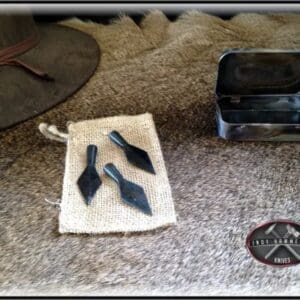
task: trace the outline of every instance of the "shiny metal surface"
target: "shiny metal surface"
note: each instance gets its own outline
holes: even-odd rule
[[[218,76],[216,90],[217,99],[216,104],[217,107],[216,112],[218,135],[223,138],[233,140],[287,141],[300,141],[300,68],[300,51],[290,50],[239,49],[228,51],[222,55],[219,64]]]

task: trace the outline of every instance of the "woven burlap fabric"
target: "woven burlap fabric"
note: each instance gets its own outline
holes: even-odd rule
[[[173,224],[176,220],[171,191],[161,149],[151,113],[135,116],[119,116],[73,123],[68,126],[69,136],[67,144],[67,150],[62,201],[60,205],[61,210],[59,220],[59,232],[64,233],[68,232],[79,233],[139,232]],[[139,211],[121,202],[119,188],[113,180],[104,175],[103,170],[104,165],[113,162],[125,178],[142,186],[145,191],[152,210],[153,216],[146,216]],[[102,180],[102,184],[98,190],[90,206],[85,204],[77,184],[77,180],[86,167],[86,149],[88,144],[94,144],[99,148],[96,163],[96,168]],[[156,175],[150,174],[131,165],[126,159],[124,152],[117,146],[110,141],[108,134],[113,130],[117,130],[130,143],[148,152],[156,171]]]
[[[300,188],[299,143],[241,142],[223,141],[216,136],[214,91],[219,57],[226,48],[300,48],[300,16],[291,14],[277,15],[242,14],[226,21],[216,17],[194,11],[185,13],[173,23],[160,12],[153,12],[146,16],[139,27],[130,17],[123,17],[109,26],[70,20],[68,24],[92,34],[99,43],[102,55],[99,67],[88,83],[69,100],[43,115],[0,134],[0,288],[1,294],[110,295],[283,295],[300,295],[300,267],[276,268],[260,264],[251,257],[245,247],[246,236],[258,224],[274,218],[300,220],[299,196]],[[68,120],[77,121],[124,114],[129,115],[140,114],[147,111],[152,113],[164,156],[177,217],[177,225],[146,232],[132,234],[86,235],[58,233],[58,211],[44,201],[45,197],[53,201],[60,198],[65,165],[65,147],[60,143],[45,139],[37,129],[41,122],[55,124],[64,132]]]

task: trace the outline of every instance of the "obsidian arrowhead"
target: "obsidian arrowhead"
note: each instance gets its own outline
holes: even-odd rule
[[[145,171],[150,173],[155,174],[155,171],[149,156],[147,152],[139,148],[132,145],[129,145],[131,146],[125,149],[126,156],[129,162],[139,168]]]
[[[143,188],[136,184],[125,179],[116,167],[112,163],[108,163],[110,164],[105,165],[104,170],[105,174],[106,174],[110,177],[118,184],[123,202],[139,210],[148,215],[152,216],[152,211],[150,206]]]
[[[127,158],[128,161],[135,166],[145,171],[150,173],[155,174],[155,171],[153,165],[149,156],[147,152],[135,146],[130,144],[121,136],[119,132],[115,131],[112,131],[109,136],[112,141],[117,145],[123,149]]]
[[[88,145],[87,150],[87,166],[79,178],[77,182],[78,185],[82,195],[83,195],[86,205],[90,205],[93,198],[98,189],[101,185],[101,180],[96,170],[95,165],[97,153],[97,146],[93,145]]]
[[[141,211],[146,214],[152,216],[152,211],[147,199],[144,189],[140,186],[134,183],[124,179],[124,183],[120,185],[121,197],[125,203],[140,210]]]

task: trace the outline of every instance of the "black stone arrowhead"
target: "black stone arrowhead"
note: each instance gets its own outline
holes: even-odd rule
[[[149,156],[147,152],[135,146],[130,144],[121,136],[119,132],[115,131],[112,131],[109,135],[110,139],[116,144],[121,147],[124,151],[128,161],[132,164],[141,169],[150,173],[155,174],[155,171]]]
[[[105,165],[104,172],[116,182],[119,186],[122,200],[127,204],[133,207],[138,209],[144,213],[148,215],[152,216],[152,211],[150,206],[143,188],[136,184],[125,179],[122,175],[112,163],[110,163]]]
[[[79,178],[77,182],[78,185],[87,205],[91,205],[90,204],[94,196],[101,184],[102,183],[100,177],[97,172],[95,166],[97,151],[97,146],[93,145],[88,145],[87,150],[87,166],[86,168]]]

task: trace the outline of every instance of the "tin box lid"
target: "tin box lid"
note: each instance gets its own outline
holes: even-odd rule
[[[216,95],[221,96],[259,95],[294,95],[300,92],[300,50],[288,50],[254,49],[233,49],[225,52],[220,59],[219,64],[216,89]]]

